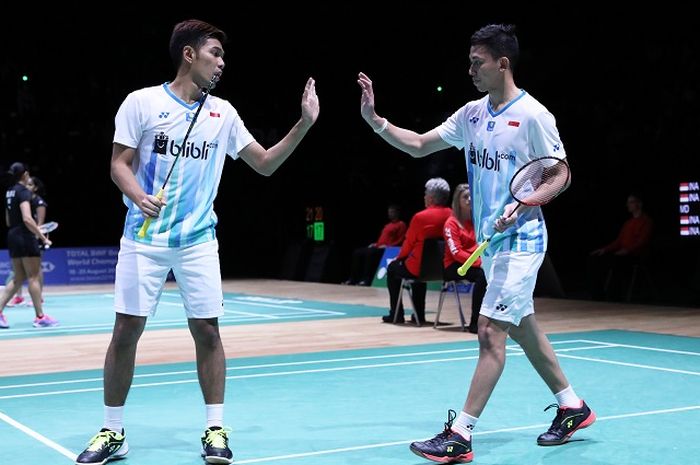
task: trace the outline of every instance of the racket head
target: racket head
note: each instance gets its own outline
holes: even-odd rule
[[[533,159],[520,168],[513,177],[509,186],[511,194],[516,201],[526,206],[540,206],[548,203],[556,197],[568,187],[571,175],[568,163],[565,159],[549,156]]]
[[[47,234],[56,230],[58,226],[58,222],[52,221],[43,224],[39,226],[39,228],[42,233],[43,234]]]

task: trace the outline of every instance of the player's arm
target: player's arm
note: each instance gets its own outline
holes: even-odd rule
[[[265,150],[258,142],[253,141],[241,150],[237,154],[257,172],[268,177],[279,168],[295,149],[318,118],[319,110],[319,103],[315,88],[315,82],[313,78],[308,78],[302,97],[301,106],[301,116],[299,120],[283,138],[275,145]]]
[[[22,216],[22,219],[25,225],[36,237],[40,239],[42,243],[51,243],[44,235],[39,228],[36,222],[32,216],[30,201],[22,201],[19,205]]]
[[[36,207],[36,217],[37,215],[36,221],[37,225],[41,226],[41,225],[45,223],[46,213],[46,206],[42,205],[40,205]]]
[[[110,170],[111,178],[121,191],[139,207],[145,216],[158,217],[161,207],[165,205],[165,202],[153,195],[147,195],[139,184],[132,170],[132,164],[136,153],[136,149],[114,142]]]
[[[362,90],[361,101],[361,115],[371,128],[392,146],[407,153],[415,158],[423,157],[440,150],[452,147],[440,137],[436,128],[422,134],[393,125],[385,118],[379,116],[375,110],[373,87],[371,79],[365,73],[359,73],[357,81]]]

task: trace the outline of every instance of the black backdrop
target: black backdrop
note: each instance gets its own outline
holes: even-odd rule
[[[298,118],[301,93],[308,75],[315,77],[321,104],[321,117],[289,160],[270,178],[259,176],[242,162],[227,161],[216,205],[223,274],[228,277],[277,277],[288,245],[304,239],[306,206],[324,207],[327,239],[339,257],[337,276],[342,281],[351,248],[374,241],[386,217],[387,203],[401,204],[405,220],[422,207],[423,184],[430,176],[443,176],[454,186],[466,178],[463,154],[453,149],[415,160],[383,143],[360,119],[357,71],[367,72],[375,82],[378,112],[396,124],[420,131],[431,129],[467,101],[480,97],[468,78],[468,38],[475,29],[492,21],[518,24],[522,56],[515,75],[517,84],[538,98],[554,114],[573,169],[572,189],[544,209],[550,232],[550,254],[566,289],[573,297],[582,292],[586,252],[612,239],[627,216],[624,202],[629,191],[640,191],[656,224],[655,236],[664,254],[658,263],[667,301],[686,303],[684,295],[698,283],[698,241],[678,239],[678,181],[700,179],[696,150],[699,41],[690,13],[682,11],[636,11],[637,18],[575,6],[547,12],[529,9],[480,12],[462,7],[448,8],[431,1],[407,6],[285,4],[281,9],[264,3],[237,3],[228,14],[203,8],[165,11],[116,7],[109,13],[30,11],[8,19],[0,34],[5,49],[1,71],[0,169],[24,160],[46,184],[49,218],[60,222],[62,228],[51,236],[57,246],[114,245],[119,241],[125,211],[117,189],[108,178],[114,112],[130,90],[171,80],[175,75],[166,50],[173,23],[192,17],[208,20],[229,33],[224,78],[214,93],[231,101],[262,145],[272,146]]]

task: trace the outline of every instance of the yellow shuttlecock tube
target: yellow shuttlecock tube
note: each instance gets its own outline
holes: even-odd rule
[[[137,235],[140,238],[144,238],[148,229],[153,218],[153,217],[148,216],[145,220]],[[164,193],[164,189],[162,188],[161,188],[155,197],[159,199],[160,201],[163,197]]]

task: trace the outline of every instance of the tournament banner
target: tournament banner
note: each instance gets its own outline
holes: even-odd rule
[[[119,249],[117,245],[112,247],[51,248],[42,252],[42,269],[44,276],[44,283],[49,285],[86,284],[113,283],[115,278],[115,270]],[[7,250],[3,248],[0,252],[0,285],[4,284],[12,270],[11,261]]]

